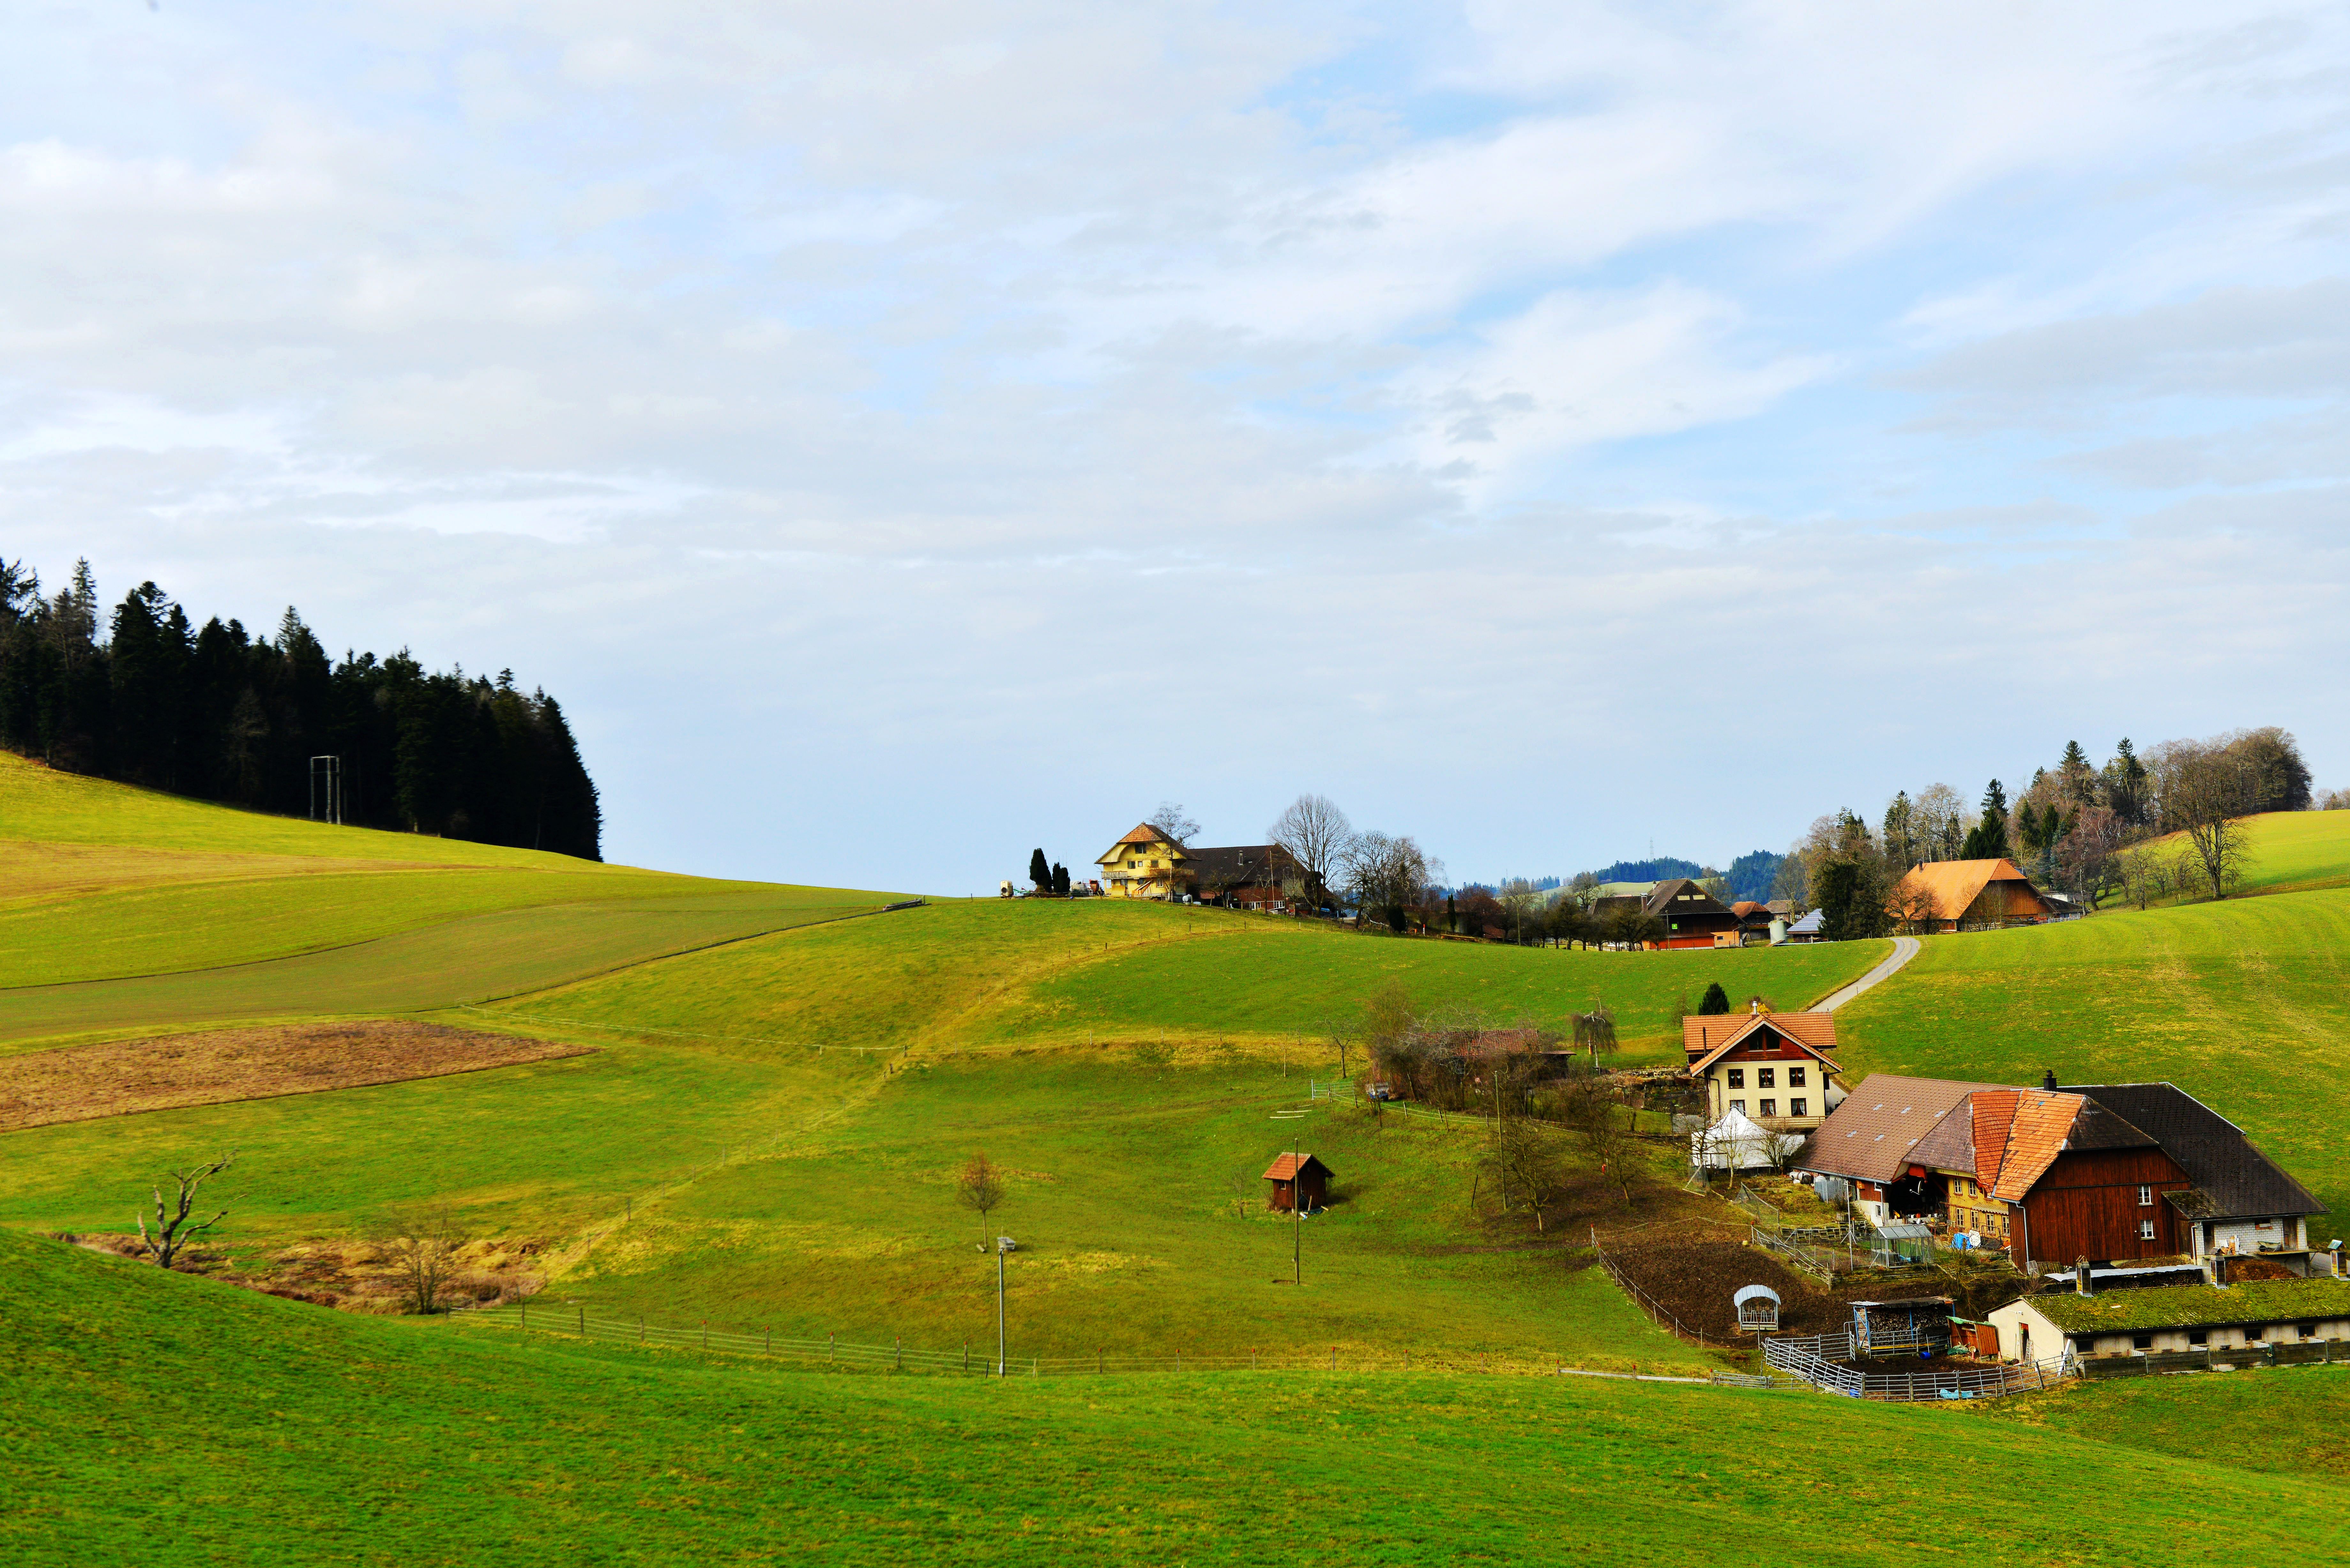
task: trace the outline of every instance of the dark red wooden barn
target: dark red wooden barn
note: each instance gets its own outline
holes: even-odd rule
[[[1302,1198],[1306,1213],[1326,1207],[1328,1187],[1334,1173],[1313,1154],[1284,1153],[1277,1157],[1263,1174],[1263,1179],[1274,1183],[1268,1207],[1274,1211],[1290,1211]]]

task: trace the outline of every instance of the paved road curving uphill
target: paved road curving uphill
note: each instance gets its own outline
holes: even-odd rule
[[[1813,1011],[1831,1012],[1850,1002],[1901,969],[1921,950],[1921,944],[1916,938],[1896,936],[1893,954],[1861,977],[1814,1005]]]

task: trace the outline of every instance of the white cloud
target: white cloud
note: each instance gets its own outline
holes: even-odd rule
[[[2321,670],[2344,562],[2323,525],[2340,455],[2349,147],[2334,105],[2350,56],[2341,16],[2321,7],[1478,5],[1452,13],[984,3],[864,8],[435,0],[329,16],[257,9],[40,15],[0,64],[0,545],[55,570],[87,550],[113,587],[152,575],[194,605],[265,619],[291,597],[332,638],[545,679],[590,734],[623,852],[723,870],[738,837],[761,872],[918,884],[888,814],[930,808],[941,752],[980,793],[974,821],[1212,799],[1252,836],[1287,792],[1324,784],[1431,840],[1459,872],[1557,869],[1701,826],[1734,854],[1894,779],[2015,767],[2043,730],[2151,735],[2279,718],[2314,735],[2342,715]],[[779,781],[775,826],[708,823],[684,780],[751,766]],[[1647,784],[1696,749],[1800,758],[1752,794]],[[1737,654],[1660,677],[1653,628],[1692,616]],[[1179,714],[1196,748],[1143,754],[1107,724],[1120,703]],[[1502,755],[1571,810],[1454,781]],[[1859,680],[1884,701],[1856,723],[1842,693]]]

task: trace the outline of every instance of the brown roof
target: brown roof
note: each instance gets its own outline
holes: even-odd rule
[[[1914,1147],[1971,1094],[1999,1086],[1986,1084],[1878,1075],[1864,1079],[1815,1131],[1804,1169],[1880,1183],[1897,1179],[1911,1159]]]
[[[2038,898],[2026,875],[2009,858],[1998,858],[1925,863],[1908,871],[1892,894],[1891,905],[1898,909],[1913,890],[1922,890],[1930,897],[1939,919],[1959,920],[1992,881],[2017,882]]]
[[[1275,885],[1283,873],[1295,871],[1295,861],[1279,845],[1211,846],[1182,850],[1185,867],[1201,883],[1233,887]]]
[[[1834,1015],[1827,1012],[1733,1013],[1712,1015],[1686,1015],[1682,1020],[1685,1053],[1690,1057],[1690,1071],[1700,1071],[1757,1028],[1765,1025],[1835,1067],[1828,1054],[1837,1048]]]
[[[1642,899],[1642,907],[1651,914],[1728,914],[1731,910],[1705,890],[1701,884],[1691,878],[1681,877],[1659,880]],[[1686,894],[1689,902],[1679,903]]]
[[[2257,1148],[2238,1127],[2182,1090],[2168,1083],[2072,1086],[2150,1136],[2187,1173],[2195,1185],[2194,1217],[2213,1218],[2318,1213],[2325,1210],[2310,1191]]]
[[[1188,854],[1180,844],[1173,841],[1161,830],[1146,823],[1138,826],[1115,842],[1108,852],[1097,859],[1097,864],[1106,864],[1118,857],[1120,846],[1130,845],[1146,846],[1166,843],[1170,845],[1170,857],[1176,859],[1188,858]]]
[[[1334,1174],[1317,1157],[1308,1152],[1301,1156],[1292,1153],[1285,1153],[1277,1157],[1263,1174],[1262,1179],[1288,1181],[1301,1169],[1310,1172],[1317,1169],[1326,1178]]]

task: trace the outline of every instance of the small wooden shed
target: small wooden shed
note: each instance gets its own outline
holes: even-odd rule
[[[1268,1207],[1274,1211],[1291,1211],[1301,1199],[1307,1213],[1326,1206],[1328,1186],[1335,1174],[1314,1154],[1284,1153],[1276,1158],[1263,1174],[1263,1179],[1274,1184]]]

